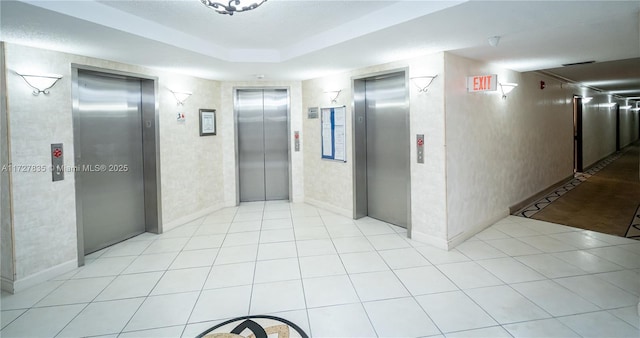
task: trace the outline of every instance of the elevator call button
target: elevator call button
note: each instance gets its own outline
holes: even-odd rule
[[[416,142],[417,148],[416,146],[417,152],[417,163],[424,163],[424,134],[417,134],[416,137]]]
[[[57,144],[51,144],[51,161],[52,177],[52,181],[60,181],[64,179],[64,165],[63,146],[62,142]]]

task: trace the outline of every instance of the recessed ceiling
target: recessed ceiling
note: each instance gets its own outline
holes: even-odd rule
[[[597,60],[593,66],[611,61],[640,58],[640,38],[639,25],[640,1],[429,1],[425,0],[375,1],[269,0],[257,9],[232,16],[221,15],[205,7],[197,0],[165,1],[0,1],[0,38],[4,41],[111,60],[219,80],[255,80],[255,74],[265,74],[265,80],[301,80],[432,53],[446,51],[518,71],[526,71],[557,68],[562,64],[590,60]],[[496,35],[502,37],[497,47],[488,46],[487,38]]]
[[[259,9],[236,14],[232,16],[219,14],[212,10],[205,8],[200,1],[123,1],[99,1],[98,2],[147,20],[159,23],[189,35],[214,42],[219,45],[235,49],[281,49],[299,42],[307,38],[389,6],[393,5],[398,1],[288,1],[268,0]]]
[[[570,79],[592,88],[597,89],[606,94],[617,95],[628,97],[640,97],[640,58],[629,59],[597,63],[582,65],[575,65],[544,70],[545,71],[564,78]]]

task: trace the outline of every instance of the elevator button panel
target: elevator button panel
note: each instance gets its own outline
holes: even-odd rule
[[[416,142],[417,156],[417,163],[424,163],[424,134],[417,134]]]
[[[299,131],[294,131],[294,146],[295,152],[299,152],[300,150],[300,136]]]
[[[51,144],[51,154],[52,176],[52,181],[60,181],[64,179],[64,162],[63,143],[57,143],[55,144]]]

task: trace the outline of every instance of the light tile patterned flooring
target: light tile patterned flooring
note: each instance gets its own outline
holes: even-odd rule
[[[2,294],[2,337],[71,337],[88,336],[121,337],[192,337],[227,318],[252,314],[272,314],[295,322],[314,337],[635,337],[640,336],[640,320],[636,311],[640,292],[640,242],[524,218],[509,216],[449,252],[444,251],[407,239],[403,229],[369,218],[355,221],[308,205],[282,202],[258,202],[222,210],[161,235],[144,234],[88,256],[86,266],[15,295]]]

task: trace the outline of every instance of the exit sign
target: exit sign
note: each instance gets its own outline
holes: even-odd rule
[[[497,91],[497,74],[493,74],[491,75],[483,75],[468,77],[467,82],[468,92]]]

